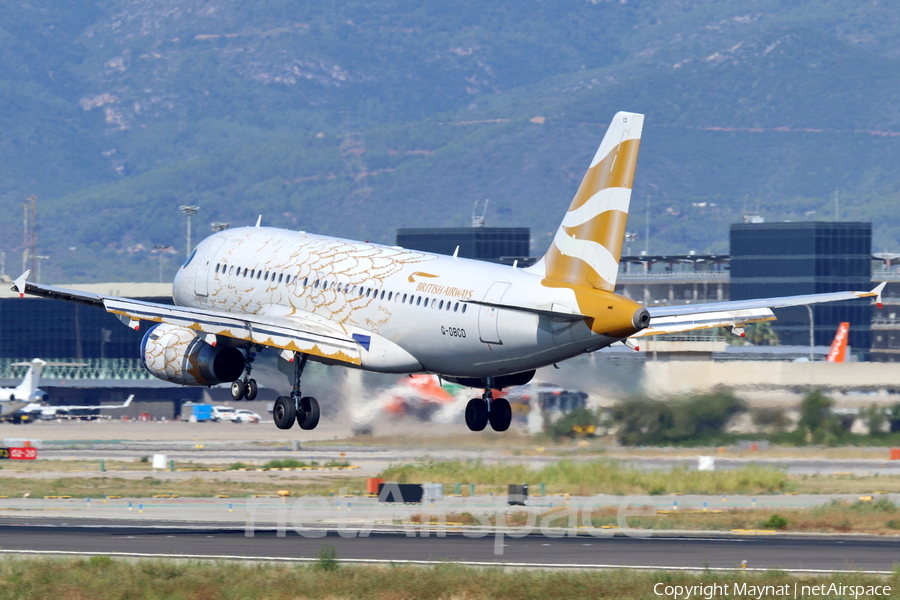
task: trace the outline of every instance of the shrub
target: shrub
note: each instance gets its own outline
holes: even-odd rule
[[[297,459],[277,459],[266,462],[262,467],[263,468],[271,469],[278,468],[296,468],[308,466],[306,462],[295,460]]]
[[[112,564],[114,562],[112,558],[108,556],[102,555],[91,556],[88,560],[88,564],[92,567],[99,568],[105,567]]]
[[[788,525],[788,520],[785,518],[777,514],[773,514],[762,524],[764,528],[767,528],[781,530],[785,529]]]
[[[338,569],[339,565],[337,561],[337,553],[335,548],[326,544],[320,548],[315,566],[315,568],[325,571],[333,571]]]

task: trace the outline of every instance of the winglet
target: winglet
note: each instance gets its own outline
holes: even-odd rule
[[[258,219],[255,226],[257,229],[261,228],[261,215],[259,215]]]
[[[885,287],[887,282],[885,281],[880,284],[871,291],[876,294],[876,302],[877,308],[881,309],[883,307],[882,302],[882,292]]]
[[[20,298],[24,298],[26,281],[27,278],[30,274],[30,270],[26,270],[23,274],[18,277],[13,283],[14,285],[13,289],[17,290]]]
[[[134,394],[131,394],[126,400],[124,404],[123,403],[123,408],[128,407],[134,398]]]

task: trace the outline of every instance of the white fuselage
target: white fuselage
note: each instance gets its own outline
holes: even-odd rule
[[[292,317],[313,318],[346,334],[371,335],[371,346],[360,351],[362,369],[385,372],[429,372],[458,377],[485,377],[516,373],[544,366],[614,342],[620,339],[593,333],[584,320],[557,319],[535,313],[467,304],[462,301],[475,300],[561,313],[579,313],[574,292],[570,288],[545,286],[540,276],[508,266],[273,228],[247,227],[223,231],[203,240],[175,277],[173,295],[176,305],[234,313],[264,316],[290,321]]]

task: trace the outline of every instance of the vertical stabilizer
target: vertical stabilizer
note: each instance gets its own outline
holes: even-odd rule
[[[840,323],[825,360],[831,362],[841,363],[846,362],[846,356],[850,322]]]
[[[591,164],[545,256],[530,270],[544,275],[547,279],[579,285],[585,285],[608,291],[614,291],[625,230],[644,118],[643,114],[620,112],[615,115]]]
[[[15,398],[21,400],[28,399],[32,399],[38,388],[41,374],[46,362],[36,358],[29,363],[29,367],[21,383],[15,389]]]

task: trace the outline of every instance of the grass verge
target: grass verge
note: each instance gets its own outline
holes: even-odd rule
[[[114,477],[67,477],[49,479],[0,478],[0,494],[14,498],[20,498],[27,493],[33,498],[67,495],[77,498],[110,496],[115,495],[131,498],[144,498],[163,493],[172,493],[182,497],[210,497],[221,494],[239,497],[255,494],[273,494],[280,490],[289,490],[291,496],[314,495],[328,495],[330,491],[337,493],[340,488],[347,488],[349,493],[361,493],[365,488],[365,478],[349,477],[334,481],[322,480],[305,480],[301,481],[274,475],[271,482],[193,478],[181,480],[164,480],[149,476],[137,480]]]
[[[601,460],[579,462],[563,460],[540,469],[533,469],[525,465],[515,465],[498,463],[486,464],[481,461],[438,461],[393,465],[378,475],[388,481],[419,483],[428,482],[451,484],[477,483],[477,493],[489,491],[503,491],[509,483],[527,482],[533,485],[543,481],[547,493],[569,493],[577,495],[612,494],[648,494],[659,495],[673,493],[717,494],[722,493],[775,493],[788,491],[790,487],[788,477],[782,470],[755,466],[748,466],[730,471],[699,471],[683,468],[649,471],[630,468],[613,461]]]
[[[886,499],[880,499],[873,502],[857,502],[851,503],[836,501],[812,508],[790,509],[728,509],[716,508],[707,513],[694,510],[662,511],[653,517],[628,516],[626,522],[627,528],[663,531],[681,530],[730,532],[736,530],[752,532],[775,531],[814,533],[849,533],[895,535],[900,534],[900,508]],[[532,517],[531,527],[565,527],[586,526],[614,530],[620,527],[617,507],[602,507],[594,509],[589,517],[577,509],[570,511],[562,506]],[[497,525],[497,518],[495,514],[466,512],[445,514],[440,518],[432,511],[412,515],[410,521],[419,525],[423,520],[436,524],[479,526]],[[529,523],[527,511],[510,508],[503,517],[503,525],[519,528]]]
[[[733,585],[773,586],[770,594],[754,592],[746,597],[783,599],[787,594],[776,592],[780,585],[793,592],[795,582],[800,587],[835,583],[851,586],[890,586],[895,590],[900,588],[900,571],[885,577],[857,574],[835,576],[791,575],[776,571],[763,573],[731,572],[682,573],[630,571],[558,571],[477,569],[449,563],[432,567],[397,566],[381,567],[342,565],[327,551],[326,562],[301,566],[183,561],[125,561],[98,555],[87,559],[5,559],[0,562],[0,579],[4,597],[124,600],[227,598],[247,600],[284,600],[297,598],[444,599],[514,599],[527,600],[601,598],[632,600],[655,597],[654,586],[730,585],[729,596],[735,597]]]

